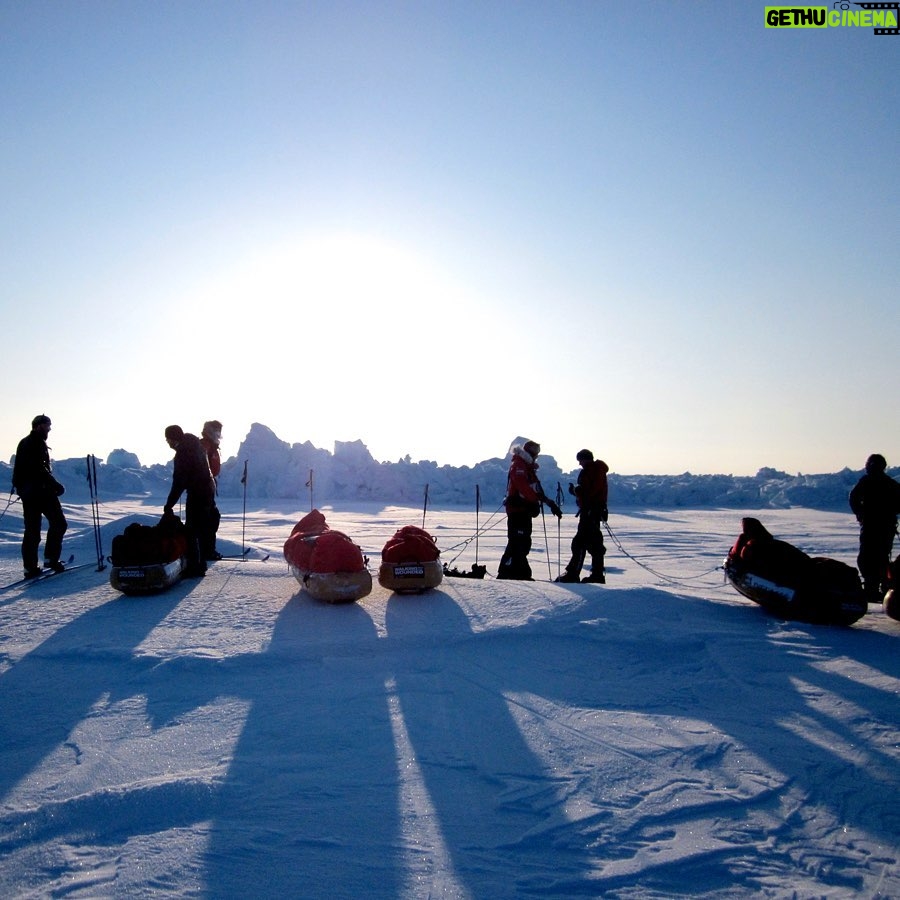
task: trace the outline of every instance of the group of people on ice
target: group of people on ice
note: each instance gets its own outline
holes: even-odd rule
[[[497,575],[498,579],[532,580],[532,572],[528,559],[532,543],[533,520],[541,513],[543,503],[559,520],[563,516],[559,505],[545,494],[537,474],[539,466],[537,459],[542,448],[536,441],[530,441],[512,446],[505,501],[508,541],[502,556]],[[590,449],[581,449],[576,457],[581,469],[576,484],[569,483],[569,492],[576,498],[578,523],[571,545],[572,556],[564,572],[556,581],[605,583],[604,557],[606,552],[601,529],[608,516],[608,465],[595,457]],[[591,555],[591,572],[585,579],[580,578],[587,554]]]
[[[211,420],[205,422],[200,439],[177,425],[167,427],[164,433],[166,441],[174,451],[172,486],[165,502],[163,516],[174,516],[174,506],[185,493],[185,524],[191,537],[188,542],[186,576],[205,575],[207,562],[221,558],[215,547],[220,515],[216,504],[217,480],[221,467],[219,447],[222,433],[222,422]],[[20,497],[23,510],[24,532],[21,550],[25,579],[33,578],[48,570],[63,572],[66,564],[61,560],[62,541],[67,528],[67,522],[59,500],[66,488],[53,476],[47,440],[52,426],[51,418],[41,413],[32,420],[32,431],[18,443],[13,468],[13,489]],[[43,567],[39,565],[42,519],[48,522]]]
[[[221,558],[216,549],[216,535],[221,517],[216,505],[217,481],[220,470],[221,421],[211,420],[205,423],[200,437],[185,432],[179,425],[169,425],[164,432],[166,441],[174,451],[172,486],[164,504],[163,516],[174,516],[174,506],[185,493],[185,523],[193,537],[189,542],[186,576],[205,575],[207,562]],[[52,423],[43,413],[32,420],[31,432],[18,443],[13,470],[13,487],[22,501],[24,529],[21,551],[26,579],[48,570],[64,571],[61,550],[67,522],[59,499],[66,489],[53,476],[47,441]],[[887,588],[888,574],[900,510],[900,484],[888,475],[886,459],[880,454],[871,454],[866,462],[865,473],[849,493],[849,504],[860,525],[858,568],[870,601],[878,598]],[[532,544],[533,522],[545,506],[560,520],[563,514],[558,504],[545,494],[538,475],[540,444],[531,440],[512,446],[504,504],[507,518],[507,542],[498,568],[497,579],[531,580],[533,576],[528,558]],[[576,498],[578,523],[571,545],[571,559],[557,581],[605,583],[603,524],[608,520],[608,465],[585,448],[576,455],[580,470],[576,483],[569,483],[569,492]],[[48,521],[43,568],[38,563],[43,518]],[[591,558],[590,573],[583,579],[581,575],[588,554]]]

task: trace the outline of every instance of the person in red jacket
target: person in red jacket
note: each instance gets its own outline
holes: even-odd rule
[[[211,473],[216,481],[221,471],[220,446],[222,435],[222,423],[217,420],[211,420],[204,423],[200,439],[201,444],[206,452]]]
[[[536,460],[541,448],[535,441],[527,441],[521,446],[514,444],[508,476],[507,494],[504,503],[507,515],[508,542],[500,562],[497,579],[532,580],[532,572],[527,558],[531,548],[533,519],[540,513],[542,503],[547,504],[553,514],[560,518],[562,514],[557,504],[545,495],[537,475],[538,464]]]
[[[578,582],[605,583],[604,557],[606,552],[600,524],[607,521],[608,484],[607,480],[608,466],[603,460],[595,460],[592,451],[582,448],[575,457],[583,470],[578,474],[577,485],[569,484],[569,492],[576,497],[578,524],[571,545],[572,555],[564,573],[556,579],[560,582]],[[582,580],[580,574],[587,554],[591,554],[591,574]]]
[[[200,443],[207,455],[210,470],[217,488],[218,479],[221,469],[220,446],[222,434],[222,423],[217,420],[211,420],[204,423],[200,439]],[[221,521],[221,515],[215,502],[210,512],[210,527],[212,536],[205,549],[207,561],[215,561],[222,558],[221,554],[216,550],[215,544],[217,532]]]

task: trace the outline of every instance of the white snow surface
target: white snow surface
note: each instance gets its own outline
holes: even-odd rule
[[[398,595],[379,586],[354,605],[322,605],[300,589],[281,556],[282,543],[308,507],[272,501],[245,512],[237,499],[224,502],[219,548],[271,558],[215,562],[206,576],[144,598],[120,595],[97,567],[89,504],[65,504],[70,526],[64,546],[84,568],[0,594],[0,897],[444,898],[900,897],[900,749],[898,715],[900,625],[878,607],[849,629],[776,620],[725,584],[719,566],[741,527],[736,510],[612,510],[607,586],[551,583],[568,556],[575,518],[536,520],[532,583],[493,580],[505,536],[504,517],[482,511],[476,558],[489,568],[486,580],[446,577],[438,588],[418,595]],[[773,534],[816,554],[855,562],[857,529],[850,514],[792,509],[756,513]],[[327,521],[360,543],[376,576],[382,547],[399,526],[424,524],[422,508],[359,504],[323,508]],[[451,566],[467,572],[476,557],[474,510],[428,509],[424,521]],[[103,550],[130,520],[159,516],[162,498],[101,503]],[[13,503],[0,522],[0,582],[19,577],[20,507]]]

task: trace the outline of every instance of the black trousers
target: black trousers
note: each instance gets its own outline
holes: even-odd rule
[[[24,532],[21,550],[23,563],[26,569],[38,569],[38,552],[41,541],[42,518],[47,518],[48,527],[44,552],[44,557],[47,562],[54,563],[59,562],[63,537],[67,529],[67,521],[61,507],[60,501],[56,495],[44,492],[38,492],[27,497],[21,496],[23,510]]]
[[[205,572],[207,560],[212,558],[212,553],[215,549],[216,531],[218,524],[218,512],[213,498],[204,493],[198,494],[188,490],[185,505],[185,524],[189,530],[188,550],[186,558],[189,569],[197,567]]]
[[[529,512],[507,512],[507,522],[508,542],[503,554],[496,578],[503,579],[532,580],[532,571],[527,558],[532,545],[533,518]]]
[[[895,522],[862,523],[860,534],[859,554],[857,560],[858,566],[866,591],[872,594],[884,591],[888,567],[890,563],[896,527]]]
[[[604,559],[606,551],[601,529],[601,521],[598,514],[588,511],[583,511],[578,518],[577,529],[571,543],[572,558],[566,567],[567,574],[578,576],[583,566],[587,554],[591,554],[592,566],[592,572],[598,575],[604,573]]]

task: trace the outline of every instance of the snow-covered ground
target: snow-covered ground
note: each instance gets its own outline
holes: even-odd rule
[[[313,602],[290,575],[280,553],[283,541],[306,509],[294,502],[265,501],[242,518],[241,500],[225,501],[219,548],[234,553],[245,543],[272,555],[267,562],[228,560],[156,597],[126,598],[109,586],[109,569],[98,573],[89,505],[68,505],[67,550],[89,566],[56,578],[0,593],[0,893],[3,897],[554,898],[589,897],[900,897],[900,750],[898,712],[900,626],[877,607],[850,629],[777,621],[725,585],[718,567],[740,528],[740,511],[612,510],[607,586],[553,584],[576,520],[536,522],[533,584],[492,580],[505,538],[505,520],[482,510],[477,560],[489,566],[487,580],[446,578],[436,591],[398,596],[379,587],[356,605],[330,606]],[[772,533],[812,553],[855,562],[857,529],[850,514],[793,509],[756,513]],[[384,542],[403,524],[422,525],[422,509],[359,505],[323,509],[331,527],[346,531],[367,553],[374,574]],[[444,561],[466,572],[475,560],[474,511],[429,508],[424,523],[438,541]],[[15,503],[0,521],[0,582],[19,577],[20,518]],[[102,503],[105,552],[129,516],[160,514],[162,500]]]

